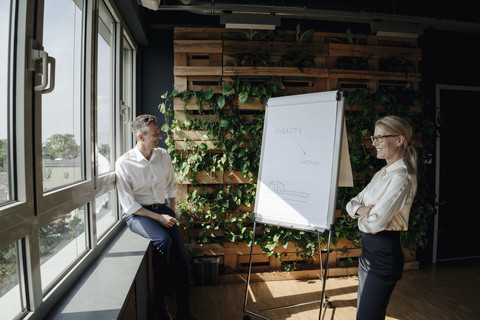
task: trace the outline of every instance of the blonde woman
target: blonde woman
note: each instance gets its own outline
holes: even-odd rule
[[[357,302],[357,320],[370,320],[385,319],[386,311],[390,297],[397,282],[402,277],[404,259],[400,244],[400,231],[408,229],[409,215],[412,203],[416,193],[417,183],[416,175],[417,165],[417,157],[415,149],[410,143],[412,135],[412,128],[406,120],[397,116],[386,116],[376,122],[374,134],[371,138],[373,145],[377,150],[377,158],[386,160],[386,165],[376,173],[369,184],[355,197],[347,204],[346,209],[349,215],[358,220],[358,226],[362,234],[362,253],[359,259],[359,282]]]

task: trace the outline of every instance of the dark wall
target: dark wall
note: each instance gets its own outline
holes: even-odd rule
[[[453,32],[437,30],[425,30],[423,35],[419,40],[419,44],[422,49],[423,58],[422,56],[421,71],[423,80],[422,85],[422,89],[425,99],[426,112],[428,112],[432,120],[435,120],[436,104],[436,85],[473,86],[480,86],[480,65],[477,60],[480,55],[480,49],[476,45],[480,40],[480,35],[469,33]],[[432,260],[433,248],[433,217],[432,217],[426,249],[417,251],[417,259],[424,265],[430,264]],[[435,166],[433,165],[431,174],[431,184],[436,184]],[[478,103],[471,104],[462,104],[471,110],[477,107]],[[464,123],[459,123],[459,128],[454,130],[460,132],[464,131],[461,127]],[[442,114],[448,114],[447,110],[442,110]],[[465,114],[468,114],[468,110],[462,110]],[[445,130],[442,125],[441,130]],[[436,160],[434,156],[433,164]]]
[[[480,40],[480,34],[454,32],[435,30],[425,30],[419,42],[423,53],[423,59],[421,65],[421,71],[423,79],[423,89],[428,101],[434,104],[435,100],[435,85],[440,84],[471,86],[480,86],[480,76],[479,78],[480,64],[477,59],[480,55],[480,48],[477,44]]]
[[[139,61],[140,65],[139,76],[141,80],[141,87],[139,91],[140,96],[137,100],[137,114],[145,113],[149,113],[157,116],[160,127],[164,124],[164,117],[158,110],[158,106],[161,102],[161,95],[167,91],[172,92],[174,83],[173,70],[173,29],[168,30],[153,30],[150,37],[149,45],[141,48],[141,52]],[[162,140],[161,147],[166,148],[166,146]]]

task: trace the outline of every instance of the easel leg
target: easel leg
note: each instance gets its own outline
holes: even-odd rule
[[[326,265],[324,270],[324,274],[322,277],[322,289],[321,302],[319,316],[318,320],[323,320],[325,316],[327,307],[332,307],[331,303],[328,300],[328,298],[325,293],[326,287],[327,272],[328,270],[329,259],[331,240],[331,236],[333,228],[333,224],[329,231],[328,243],[327,248]],[[322,272],[322,268],[321,252],[320,241],[320,237],[318,234],[320,256],[321,274]],[[323,311],[323,315],[322,317],[322,313]]]
[[[253,228],[252,241],[250,251],[249,264],[247,278],[245,291],[244,302],[244,306],[243,311],[244,315],[244,319],[250,319],[248,318],[250,317],[246,316],[247,310],[246,311],[248,296],[248,292],[250,279],[251,273],[252,258],[254,242],[255,238],[256,228],[256,221],[254,220]]]

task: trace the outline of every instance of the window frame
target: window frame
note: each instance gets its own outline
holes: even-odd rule
[[[12,20],[10,43],[12,52],[10,80],[13,84],[10,97],[12,142],[10,141],[14,166],[12,170],[15,183],[15,194],[12,201],[0,205],[0,248],[6,247],[14,242],[17,246],[22,297],[22,305],[26,306],[25,314],[29,313],[41,318],[57,303],[94,260],[99,253],[125,225],[116,196],[115,175],[114,169],[104,174],[98,174],[98,152],[96,147],[97,99],[96,95],[97,55],[97,43],[99,8],[99,0],[84,0],[82,28],[82,125],[85,179],[44,193],[43,188],[41,137],[41,95],[33,91],[34,73],[28,69],[30,59],[31,39],[35,39],[38,45],[42,44],[43,8],[45,0],[27,1],[11,0],[16,20]],[[84,205],[87,211],[86,217],[87,251],[73,262],[50,287],[46,293],[42,291],[40,267],[39,229],[61,216]],[[137,48],[113,0],[105,0],[104,3],[114,18],[116,31],[114,79],[113,112],[112,116],[114,140],[114,160],[128,148],[122,141],[120,119],[123,78],[122,68],[124,35],[133,49],[131,83],[135,83]],[[96,232],[96,217],[94,213],[96,197],[112,190],[115,198],[111,207],[115,210],[116,220],[98,240]],[[135,88],[133,88],[132,105],[129,116],[135,115]]]
[[[0,206],[0,231],[2,235],[0,239],[0,246],[3,247],[27,235],[31,229],[29,220],[34,216],[33,172],[33,159],[31,151],[33,147],[32,138],[32,122],[29,115],[33,112],[31,95],[26,94],[28,85],[33,80],[32,73],[26,70],[25,66],[28,56],[28,39],[33,30],[28,26],[27,19],[33,19],[33,6],[28,3],[11,1],[11,17],[15,17],[10,23],[9,56],[9,83],[13,83],[8,92],[9,96],[8,105],[10,115],[8,120],[10,125],[9,134],[9,157],[12,162],[10,169],[13,193],[10,201]]]

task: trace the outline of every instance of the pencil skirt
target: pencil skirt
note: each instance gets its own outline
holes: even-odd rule
[[[357,320],[370,320],[385,319],[387,307],[392,293],[397,282],[401,278],[403,270],[404,258],[400,243],[400,232],[396,231],[384,231],[376,234],[362,233],[362,253],[359,259],[359,264],[358,273],[359,283],[357,301]]]

